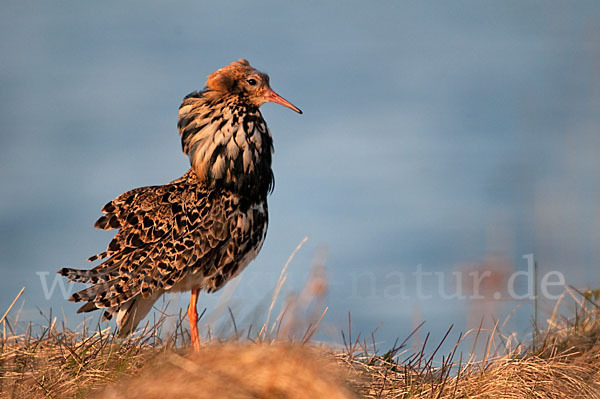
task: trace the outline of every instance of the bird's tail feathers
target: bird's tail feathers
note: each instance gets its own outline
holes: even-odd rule
[[[90,312],[101,308],[105,309],[101,320],[106,321],[111,320],[116,313],[117,317],[117,324],[119,328],[118,337],[122,338],[125,337],[135,330],[139,323],[148,313],[157,299],[162,295],[164,291],[160,289],[155,290],[145,298],[142,296],[140,287],[135,288],[130,286],[127,290],[120,292],[111,289],[111,285],[119,285],[123,283],[118,277],[111,280],[103,281],[75,293],[69,299],[70,301],[79,302],[85,301],[86,303],[78,309],[77,313],[86,312]],[[72,281],[84,281],[88,283],[91,270],[62,269],[58,272]],[[140,288],[139,292],[136,288]]]
[[[58,270],[58,274],[68,278],[70,281],[91,284],[107,282],[115,277],[115,273],[123,259],[123,257],[114,257],[109,259],[108,259],[101,264],[89,270],[85,269],[61,268],[63,269]]]
[[[120,327],[117,335],[119,338],[123,338],[132,333],[136,328],[141,320],[145,318],[145,317],[152,308],[155,302],[162,293],[163,292],[158,292],[145,299],[140,294],[134,297],[119,306],[117,314],[117,325]]]

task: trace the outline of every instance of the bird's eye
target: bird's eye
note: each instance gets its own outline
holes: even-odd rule
[[[247,80],[247,83],[252,86],[255,86],[257,84],[257,80],[255,79],[251,78]]]

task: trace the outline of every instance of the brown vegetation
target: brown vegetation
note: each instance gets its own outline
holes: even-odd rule
[[[373,333],[369,339],[351,337],[350,317],[347,333],[342,333],[345,349],[337,350],[311,344],[311,338],[325,314],[323,300],[326,284],[322,268],[316,267],[302,293],[288,298],[281,312],[270,322],[272,312],[286,275],[289,260],[283,270],[264,324],[257,332],[239,330],[230,310],[231,334],[218,341],[209,326],[201,352],[195,353],[188,351],[189,335],[179,316],[171,333],[164,332],[165,318],[161,318],[151,326],[124,340],[117,339],[109,328],[90,330],[87,323],[73,330],[65,326],[57,327],[56,319],[51,314],[43,326],[22,325],[16,317],[3,317],[0,345],[0,398],[199,398],[373,398],[587,398],[600,398],[600,292],[580,292],[569,287],[564,297],[570,296],[570,304],[557,303],[546,330],[537,332],[530,344],[515,342],[515,336],[503,336],[497,325],[490,332],[480,328],[460,336],[450,353],[440,353],[441,343],[430,344],[427,334],[421,349],[412,354],[407,348],[412,334],[401,344],[383,353],[379,353]],[[484,353],[475,354],[479,342],[485,345]],[[559,310],[569,309],[569,317],[560,317]],[[468,342],[471,351],[462,351]],[[442,342],[450,336],[448,330]]]
[[[182,356],[172,353],[158,358],[142,370],[142,375],[128,380],[109,389],[98,397],[105,399],[172,398],[207,399],[220,398],[239,399],[272,398],[300,399],[310,398],[347,399],[356,397],[341,382],[341,370],[332,365],[333,359],[312,348],[286,345],[242,344],[229,343],[206,345],[198,352]]]
[[[135,398],[139,397],[192,398],[350,398],[354,397],[377,398],[600,398],[600,325],[597,298],[592,294],[579,295],[575,318],[565,319],[553,314],[548,330],[539,333],[536,344],[525,349],[521,344],[509,350],[508,339],[493,331],[486,337],[488,350],[480,360],[458,351],[465,338],[460,339],[453,351],[441,357],[434,357],[436,350],[427,356],[423,350],[415,354],[406,353],[403,344],[382,354],[360,337],[347,343],[344,351],[335,353],[331,350],[303,344],[279,343],[268,339],[252,342],[244,339],[206,342],[200,353],[191,353],[177,343],[187,339],[184,328],[161,340],[161,322],[134,337],[121,342],[106,330],[88,331],[84,325],[76,333],[66,328],[59,329],[52,322],[35,337],[31,325],[22,334],[16,334],[14,321],[5,325],[0,356],[0,397],[5,398]],[[504,340],[503,353],[491,353],[496,340]],[[479,339],[483,339],[484,331],[475,331]]]

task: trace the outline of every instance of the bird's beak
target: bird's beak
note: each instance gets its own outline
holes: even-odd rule
[[[265,96],[267,102],[272,102],[277,103],[291,109],[300,114],[302,114],[302,111],[297,107],[279,95],[271,89],[269,88]]]

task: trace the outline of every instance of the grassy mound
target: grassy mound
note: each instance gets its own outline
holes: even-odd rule
[[[600,308],[596,297],[589,293],[574,297],[577,303],[571,318],[551,317],[548,330],[538,332],[535,342],[526,347],[520,344],[511,349],[505,343],[503,353],[489,351],[496,339],[506,342],[496,331],[489,332],[485,338],[487,350],[482,359],[459,351],[465,338],[461,337],[452,351],[440,357],[439,346],[427,355],[425,349],[409,354],[404,343],[381,354],[359,337],[349,342],[344,335],[345,351],[311,344],[308,339],[317,325],[312,323],[295,343],[258,334],[254,337],[230,338],[226,341],[208,340],[200,353],[189,352],[187,344],[189,336],[180,319],[174,332],[164,337],[162,319],[127,340],[118,340],[110,330],[90,330],[85,324],[74,330],[56,326],[56,319],[49,317],[47,326],[35,333],[32,326],[21,326],[15,320],[3,319],[3,337],[0,347],[0,397],[5,398],[216,398],[405,398],[600,398]],[[473,332],[481,340],[485,334],[480,330]]]

